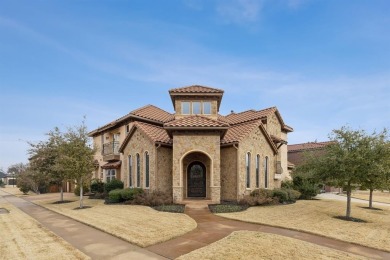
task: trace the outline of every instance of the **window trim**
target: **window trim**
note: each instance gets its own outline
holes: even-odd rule
[[[141,167],[140,156],[137,152],[136,157],[136,178],[137,176],[136,181],[136,187],[140,188],[141,184],[140,180],[141,178]]]
[[[256,159],[256,188],[260,188],[260,156],[261,155],[257,154]]]
[[[150,187],[150,156],[148,151],[147,150],[144,154],[144,156],[145,164],[144,162],[145,169],[144,173],[145,177],[144,185],[146,189],[149,189]]]
[[[246,155],[245,159],[246,171],[246,189],[250,189],[251,179],[250,177],[251,173],[251,156],[250,152],[247,152]]]
[[[133,187],[133,175],[132,177],[133,170],[132,155],[128,155],[128,187]]]

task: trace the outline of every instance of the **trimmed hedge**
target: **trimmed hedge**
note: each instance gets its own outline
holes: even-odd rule
[[[104,190],[107,194],[108,193],[113,190],[118,189],[123,189],[124,187],[124,183],[121,181],[117,179],[115,179],[111,180],[111,181],[104,184]]]
[[[108,198],[108,202],[111,203],[118,203],[122,201],[121,195],[122,191],[121,189],[114,189],[116,190],[111,190],[109,193]]]
[[[91,181],[90,189],[92,193],[104,193],[104,187],[105,185],[103,181],[102,183],[102,181],[98,179],[95,179]]]
[[[140,194],[144,193],[144,190],[140,188],[128,188],[121,190],[121,199],[124,201],[132,200],[137,196]]]

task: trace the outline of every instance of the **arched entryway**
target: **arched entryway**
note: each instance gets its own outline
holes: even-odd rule
[[[210,199],[211,193],[210,187],[211,183],[212,167],[212,161],[208,155],[202,152],[197,151],[193,151],[185,155],[181,161],[182,165],[183,199],[190,198],[199,198]]]
[[[206,168],[205,166],[202,162],[196,161],[190,164],[187,169],[187,197],[190,198],[205,198],[206,196]]]

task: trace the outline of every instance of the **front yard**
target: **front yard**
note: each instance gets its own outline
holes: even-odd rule
[[[0,207],[10,212],[8,213],[0,214],[0,259],[70,259],[91,259],[84,254],[50,231],[43,227],[36,221],[32,218],[0,197]],[[0,194],[5,195],[0,189]]]
[[[253,207],[243,212],[217,214],[223,217],[249,222],[289,228],[291,229],[304,231],[359,244],[388,251],[390,251],[390,207],[385,207],[381,210],[373,210],[363,209],[368,205],[357,203],[353,203],[351,216],[368,221],[368,223],[359,223],[340,220],[333,217],[345,215],[346,202],[323,200],[310,200],[308,201],[302,200],[290,205],[259,207]]]
[[[208,246],[199,249],[178,258],[178,260],[205,259],[223,259],[227,260],[244,259],[273,259],[277,260],[284,259],[350,259],[368,259],[363,257],[356,255],[331,249],[306,242],[282,236],[257,232],[245,231],[236,231],[229,236],[218,241]]]
[[[383,192],[379,191],[374,191],[373,196],[373,201],[376,202],[389,203],[390,205],[390,192],[388,191]],[[352,193],[352,197],[354,198],[366,200],[369,201],[369,191],[355,191],[353,192]],[[368,204],[368,202],[367,201],[367,206]]]
[[[184,214],[174,213],[169,213],[157,211],[149,207],[141,206],[117,205],[105,205],[103,200],[94,200],[86,198],[84,200],[85,209],[76,209],[79,205],[78,201],[62,204],[53,204],[56,200],[39,200],[39,196],[34,196],[34,203],[41,205],[49,209],[77,220],[84,223],[121,238],[132,243],[142,247],[146,247],[158,243],[180,236],[196,228],[197,224],[193,219]]]

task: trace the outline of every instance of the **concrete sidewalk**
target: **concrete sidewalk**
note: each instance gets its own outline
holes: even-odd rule
[[[390,259],[390,253],[383,251],[371,248],[320,236],[307,233],[280,228],[231,220],[214,215],[209,210],[205,201],[194,201],[186,203],[185,213],[195,220],[199,224],[196,229],[182,236],[172,240],[148,247],[147,249],[160,255],[173,259],[197,249],[208,245],[229,235],[234,231],[244,230],[275,234],[285,236],[342,251],[364,256],[370,259]]]
[[[73,246],[81,251],[85,254],[93,259],[163,259],[167,259],[159,255],[124,241],[118,238],[62,215],[46,209],[31,202],[0,190],[0,196],[10,203],[17,207],[35,219],[48,229],[62,238]]]

